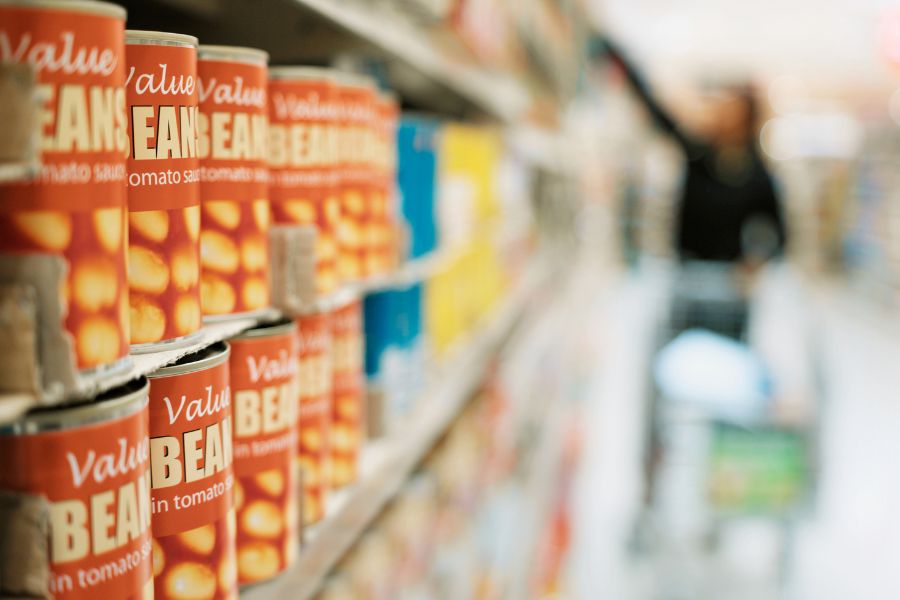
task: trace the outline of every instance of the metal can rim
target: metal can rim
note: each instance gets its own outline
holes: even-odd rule
[[[80,12],[103,16],[108,16],[124,20],[127,16],[127,10],[123,7],[112,3],[93,0],[0,0],[0,6],[15,6],[38,9],[54,9],[67,10],[71,12]]]
[[[125,34],[125,41],[126,45],[159,45],[197,48],[199,44],[198,38],[192,35],[176,33],[147,30],[134,30],[126,29]]]
[[[1,429],[0,435],[29,435],[49,431],[71,429],[110,421],[130,416],[144,408],[149,401],[149,380],[145,377],[140,377],[108,391],[92,400],[75,404],[41,408],[27,414],[17,421]]]
[[[217,60],[239,62],[248,62],[254,64],[268,65],[269,55],[265,50],[254,48],[237,46],[217,45],[201,44],[198,48],[198,57],[202,60]]]
[[[257,339],[282,335],[292,332],[297,330],[297,325],[294,319],[286,318],[274,322],[261,324],[245,331],[230,339],[237,341],[251,339]]]
[[[204,347],[196,352],[185,355],[174,363],[161,368],[147,376],[150,380],[174,376],[183,375],[209,369],[225,363],[230,355],[230,347],[227,342],[221,341]]]
[[[325,81],[331,83],[335,80],[334,75],[335,69],[327,67],[298,65],[294,66],[286,65],[269,67],[269,80],[289,81],[291,80],[306,81]]]

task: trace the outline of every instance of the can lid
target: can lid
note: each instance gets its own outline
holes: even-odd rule
[[[194,36],[184,34],[164,32],[140,30],[125,30],[125,37],[126,44],[135,44],[158,45],[176,46],[197,47],[199,43],[198,39]]]
[[[55,9],[89,13],[112,17],[116,18],[125,19],[127,14],[125,8],[115,4],[93,0],[0,0],[0,6],[20,6],[28,8],[47,9]]]
[[[226,342],[218,342],[197,351],[184,356],[172,364],[161,368],[149,375],[149,379],[154,379],[185,374],[208,369],[223,363],[227,360],[230,353],[230,348]]]
[[[336,70],[331,68],[323,67],[301,65],[303,66],[269,66],[269,79],[278,80],[313,80],[318,81],[322,80],[333,81]]]
[[[257,63],[267,64],[270,55],[265,51],[260,49],[245,47],[203,44],[199,46],[198,55],[200,59],[221,60]]]
[[[32,434],[44,431],[61,430],[103,422],[128,416],[144,408],[147,404],[149,384],[147,378],[141,377],[103,393],[92,400],[67,405],[39,408],[28,413],[19,420],[0,429],[0,434],[12,435]]]
[[[263,324],[248,330],[236,336],[232,339],[236,340],[253,339],[279,335],[291,332],[296,331],[297,327],[295,320],[287,318],[283,318],[271,323]]]

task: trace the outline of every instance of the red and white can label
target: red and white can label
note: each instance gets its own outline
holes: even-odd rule
[[[138,410],[129,416],[86,426],[26,435],[0,436],[0,456],[4,456],[4,467],[0,472],[0,488],[42,495],[50,502],[50,591],[57,599],[132,598],[152,598],[151,520],[148,420],[147,410]]]
[[[232,340],[231,366],[234,418],[235,500],[237,511],[237,566],[240,585],[269,579],[288,567],[296,557],[299,539],[300,515],[295,462],[297,435],[298,400],[296,386],[297,358],[296,331],[264,337]]]

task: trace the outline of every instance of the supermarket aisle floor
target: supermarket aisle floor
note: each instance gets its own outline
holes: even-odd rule
[[[843,300],[844,291],[828,292],[814,311],[827,393],[822,409],[817,503],[796,525],[784,586],[781,571],[783,530],[770,520],[744,519],[729,527],[715,554],[657,542],[653,553],[633,554],[633,526],[641,499],[641,434],[654,320],[659,313],[664,277],[646,271],[637,277],[624,277],[609,296],[598,302],[587,329],[594,338],[599,369],[595,378],[586,420],[587,439],[573,513],[575,528],[564,599],[579,600],[844,600],[850,598],[882,600],[900,598],[900,510],[900,470],[895,467],[900,451],[900,404],[890,391],[900,389],[900,373],[895,367],[900,345],[885,334],[886,329],[857,307],[851,310]],[[777,280],[768,306],[768,340],[764,335],[761,344],[774,360],[797,336],[785,333],[784,296],[798,291]]]
[[[821,469],[818,502],[814,516],[798,530],[794,572],[787,593],[788,600],[844,600],[850,598],[864,598],[868,600],[893,600],[900,597],[900,504],[900,469],[896,466],[900,452],[900,371],[897,367],[900,354],[900,327],[864,303],[840,292],[828,294],[822,305],[825,359],[830,389],[822,427]]]
[[[585,441],[580,478],[576,486],[573,514],[575,524],[568,577],[568,588],[563,597],[576,599],[599,598],[639,598],[647,594],[649,573],[631,561],[625,550],[631,535],[631,526],[641,499],[643,397],[646,392],[646,361],[652,338],[652,320],[647,318],[657,308],[661,282],[651,277],[636,277],[623,275],[610,294],[601,297],[587,322],[584,335],[592,337],[597,368],[585,416]]]

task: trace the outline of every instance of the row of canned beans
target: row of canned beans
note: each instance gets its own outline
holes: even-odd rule
[[[191,340],[206,319],[248,316],[270,304],[268,232],[272,222],[316,227],[316,289],[320,294],[393,267],[392,148],[397,106],[366,79],[326,69],[268,66],[262,50],[198,45],[196,38],[177,34],[124,30],[125,10],[99,1],[1,0],[0,60],[32,64],[43,98],[40,139],[42,172],[32,181],[1,186],[0,252],[60,255],[69,269],[60,291],[79,369],[111,366],[132,351],[151,351]],[[50,501],[50,590],[55,597],[235,598],[239,585],[269,579],[286,568],[295,557],[301,524],[321,519],[326,492],[354,481],[362,418],[360,305],[353,303],[332,311],[259,328],[185,358],[150,377],[81,405],[32,413],[0,434],[0,454],[7,459],[0,487],[44,495]]]
[[[71,335],[78,368],[85,370],[116,364],[131,352],[152,351],[190,341],[206,321],[252,315],[270,305],[268,232],[272,223],[315,227],[316,292],[327,294],[341,285],[391,270],[397,253],[392,201],[397,103],[365,77],[314,67],[267,67],[267,53],[255,49],[199,45],[191,35],[125,30],[125,9],[93,0],[2,0],[0,12],[0,60],[32,64],[44,99],[41,117],[42,170],[33,181],[1,186],[0,252],[57,254],[65,260],[69,272],[62,288],[66,329]]]
[[[362,436],[363,388],[361,358],[361,310],[357,301],[328,312],[264,325],[185,357],[151,375],[86,404],[35,411],[0,434],[0,452],[6,467],[0,474],[0,488],[46,496],[50,506],[49,590],[55,598],[153,598],[191,600],[236,598],[239,586],[271,579],[289,567],[296,558],[303,526],[323,518],[326,493],[354,482]]]

